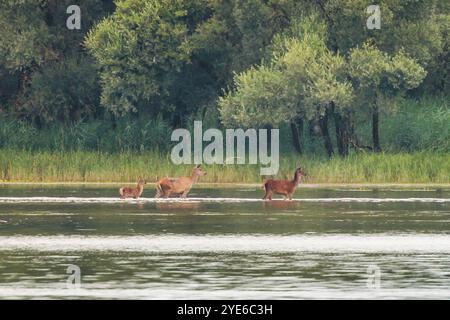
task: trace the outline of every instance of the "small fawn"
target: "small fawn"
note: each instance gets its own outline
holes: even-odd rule
[[[166,198],[173,194],[176,195],[180,195],[181,198],[185,198],[193,185],[197,181],[199,176],[207,175],[205,174],[207,173],[202,170],[201,165],[197,165],[194,169],[190,177],[170,178],[164,178],[159,181],[156,186],[156,193],[155,198],[158,198],[162,196]]]
[[[300,167],[295,170],[294,179],[290,181],[288,180],[267,180],[264,184],[265,191],[264,200],[272,200],[273,193],[278,194],[284,195],[285,199],[287,198],[292,201],[292,197],[300,181],[302,176],[307,176],[306,172]]]
[[[146,183],[145,179],[139,178],[138,181],[137,186],[136,188],[126,187],[120,187],[119,192],[121,199],[128,198],[132,198],[137,199],[141,196],[143,192],[144,186]]]

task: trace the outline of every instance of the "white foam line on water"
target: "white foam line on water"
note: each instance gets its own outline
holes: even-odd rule
[[[81,289],[70,289],[64,288],[59,284],[45,284],[45,287],[29,287],[9,285],[0,285],[0,297],[9,299],[28,298],[62,299],[79,298],[126,299],[142,299],[185,300],[185,298],[206,300],[211,299],[329,299],[441,299],[450,299],[448,288],[416,288],[372,289],[349,287],[342,288],[324,287],[314,287],[288,291],[269,288],[260,290],[224,289],[209,289],[195,290],[187,288],[129,288],[125,287],[107,288],[99,288],[82,284]]]
[[[445,234],[393,235],[380,234],[374,235],[349,235],[336,234],[332,235],[291,235],[287,236],[279,235],[206,235],[202,236],[188,235],[160,235],[136,236],[0,236],[0,251],[14,250],[53,251],[120,251],[170,253],[177,252],[310,252],[357,252],[368,253],[372,252],[389,253],[450,253],[450,235]]]
[[[257,198],[209,198],[203,197],[182,199],[178,198],[161,199],[153,198],[127,199],[123,199],[111,197],[98,197],[94,198],[82,197],[0,197],[0,203],[168,203],[191,202],[202,202],[225,203],[258,202],[267,202]],[[450,203],[450,198],[363,198],[355,197],[353,198],[303,198],[293,199],[292,202],[349,202],[372,203],[401,202],[413,202],[436,203]],[[274,201],[282,201],[284,200],[278,199]]]

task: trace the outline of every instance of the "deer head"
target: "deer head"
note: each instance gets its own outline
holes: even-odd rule
[[[307,176],[307,174],[305,170],[301,167],[298,167],[296,170],[296,174],[297,174],[301,176]]]
[[[202,168],[200,164],[196,166],[193,171],[193,175],[196,176],[202,176],[207,174]]]

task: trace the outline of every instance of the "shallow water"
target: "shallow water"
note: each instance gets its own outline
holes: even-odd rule
[[[313,299],[318,298],[450,298],[450,190],[356,190],[340,189],[298,190],[295,201],[261,201],[262,190],[249,188],[225,189],[193,189],[188,200],[154,200],[152,190],[146,190],[142,199],[125,201],[117,198],[117,188],[78,187],[2,186],[0,190],[0,298],[118,298],[161,299],[230,298],[234,299],[273,298]],[[68,282],[67,269],[71,264],[80,268],[81,280],[79,287]]]

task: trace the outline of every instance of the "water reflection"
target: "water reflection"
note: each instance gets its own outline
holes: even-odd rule
[[[176,210],[191,209],[189,210],[195,209],[199,209],[201,205],[200,202],[159,202],[161,203],[156,203],[156,208],[158,209],[169,210],[178,209]]]
[[[298,190],[297,201],[261,201],[261,189],[193,189],[189,201],[156,201],[150,198],[139,201],[120,201],[116,188],[0,188],[0,298],[58,298],[85,297],[98,298],[193,299],[230,298],[234,299],[311,298],[450,298],[450,191],[408,190]],[[67,265],[78,265],[82,273],[82,288],[75,292],[66,289]],[[376,266],[381,270],[380,289],[367,288],[368,266]],[[34,197],[40,197],[38,201],[29,201]]]

